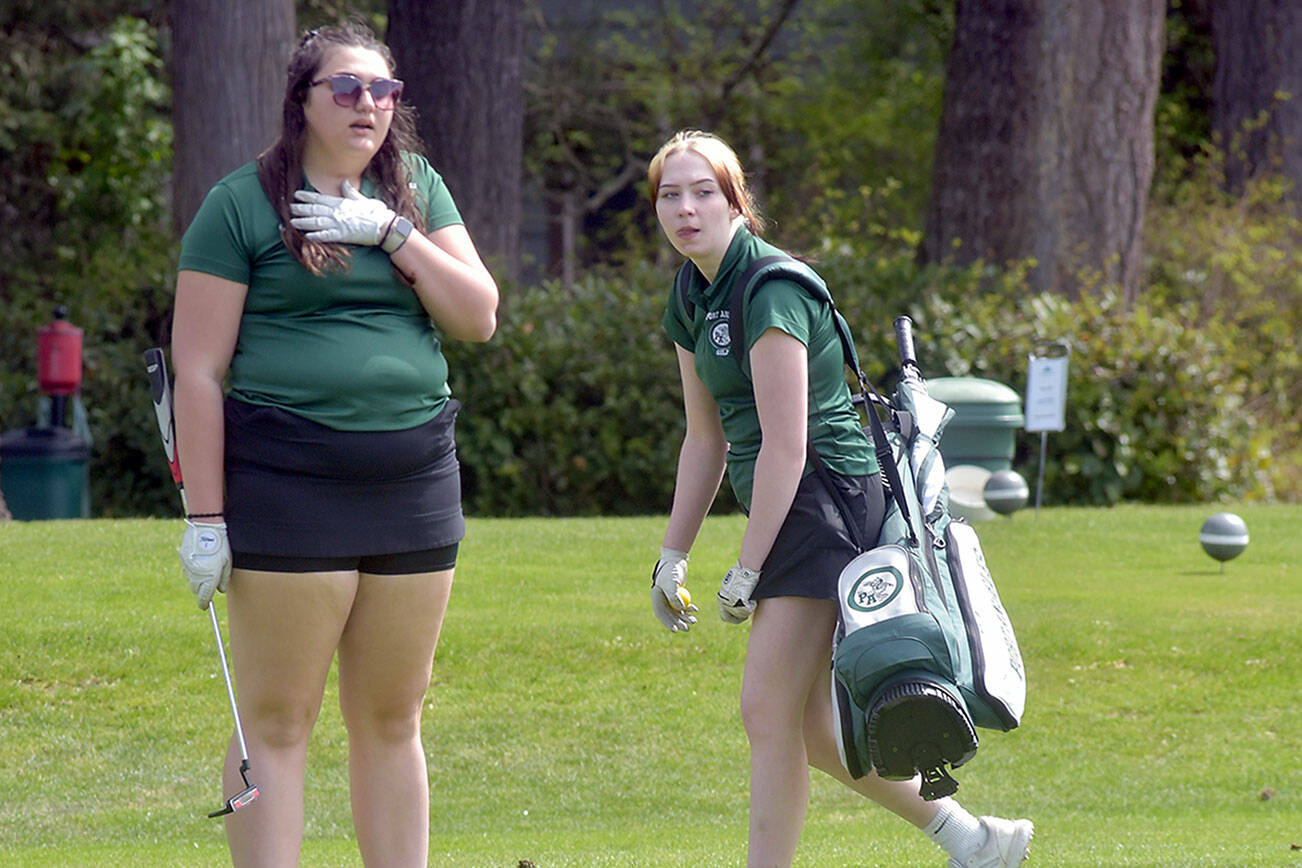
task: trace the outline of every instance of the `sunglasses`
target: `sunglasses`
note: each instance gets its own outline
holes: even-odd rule
[[[404,84],[401,80],[382,78],[375,79],[368,85],[364,85],[357,76],[347,73],[341,73],[310,82],[310,87],[326,83],[330,84],[334,103],[340,107],[353,108],[360,99],[363,91],[369,92],[377,108],[381,110],[392,110],[401,96]]]

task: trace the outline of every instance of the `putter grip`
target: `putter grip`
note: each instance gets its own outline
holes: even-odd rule
[[[179,487],[184,504],[183,482],[175,442],[175,427],[170,390],[164,353],[160,348],[150,348],[143,353],[150,382],[151,397],[163,448],[174,483]]]
[[[908,316],[903,315],[896,318],[894,322],[899,358],[902,365],[917,365],[912,332],[912,321]]]

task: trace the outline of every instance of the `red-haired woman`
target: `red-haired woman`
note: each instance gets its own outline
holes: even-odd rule
[[[692,263],[687,291],[690,308],[675,290],[663,322],[676,347],[685,405],[686,433],[679,455],[674,498],[651,593],[656,616],[672,631],[687,631],[697,620],[678,592],[686,578],[687,556],[725,472],[748,517],[736,565],[724,576],[718,596],[719,617],[732,624],[752,618],[741,692],[741,715],[752,753],[748,866],[755,868],[791,865],[808,801],[808,767],[818,768],[922,829],[962,868],[1017,866],[1026,858],[1033,830],[1031,821],[972,816],[952,799],[923,801],[917,781],[886,781],[874,773],[853,780],[839,760],[830,695],[830,651],[837,618],[836,585],[841,568],[859,552],[822,480],[828,480],[871,540],[882,522],[886,506],[874,451],[864,434],[845,379],[843,352],[829,309],[789,280],[772,279],[756,289],[744,308],[744,330],[729,322],[733,289],[752,261],[782,252],[760,238],[762,225],[747,190],[743,170],[732,148],[712,134],[686,130],[673,136],[652,159],[648,172],[649,192],[661,227],[675,249]],[[806,444],[812,445],[828,472],[814,473]],[[730,345],[740,330],[746,346]]]

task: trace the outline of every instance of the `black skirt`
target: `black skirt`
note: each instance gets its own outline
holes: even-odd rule
[[[788,514],[766,559],[753,598],[790,596],[837,600],[837,578],[844,566],[862,551],[856,539],[871,547],[876,544],[885,512],[884,490],[879,475],[845,476],[824,467],[824,472],[809,472],[801,481]],[[847,518],[857,524],[857,535],[846,525]]]
[[[432,421],[409,429],[394,431],[338,431],[278,408],[254,405],[228,398],[225,404],[225,449],[226,521],[233,551],[295,557],[336,557],[400,553],[442,547],[462,540],[466,526],[461,508],[459,468],[455,450],[454,425],[459,403],[451,399]]]

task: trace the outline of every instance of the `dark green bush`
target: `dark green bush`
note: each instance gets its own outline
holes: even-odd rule
[[[1122,500],[1191,501],[1284,495],[1277,482],[1288,466],[1275,457],[1280,436],[1270,394],[1281,379],[1300,375],[1294,355],[1267,357],[1237,326],[1188,302],[1143,302],[1128,308],[1104,290],[1075,302],[1054,295],[1027,295],[1015,275],[980,268],[919,270],[904,256],[873,258],[829,254],[819,264],[853,327],[866,369],[878,387],[889,385],[896,365],[892,321],[900,312],[913,316],[923,371],[928,377],[973,375],[994,379],[1024,393],[1028,354],[1039,339],[1067,339],[1072,345],[1066,430],[1048,435],[1044,502],[1106,504]],[[499,332],[487,345],[448,343],[454,392],[465,406],[458,431],[467,510],[480,515],[650,513],[668,509],[683,421],[674,350],[659,325],[672,274],[641,265],[620,276],[588,276],[567,291],[554,281],[531,287],[504,287]],[[96,442],[91,471],[96,514],[170,513],[175,499],[158,451],[139,354],[162,326],[85,302],[73,303],[72,319],[87,329],[85,395]],[[6,371],[1,393],[6,428],[28,423],[35,414],[34,360],[28,354],[29,373]],[[3,311],[6,329],[21,328],[34,351],[36,325],[49,317],[45,307]],[[1021,433],[1015,467],[1033,481],[1040,437]],[[145,286],[138,289],[140,309],[166,309],[167,291]],[[735,505],[726,485],[715,509],[729,510]]]
[[[1047,437],[1045,502],[1107,504],[1130,500],[1182,502],[1271,495],[1279,466],[1268,449],[1277,432],[1254,412],[1263,389],[1283,372],[1262,379],[1258,356],[1233,324],[1203,316],[1195,305],[1142,302],[1129,308],[1105,290],[1073,302],[1057,295],[1027,295],[1017,270],[918,268],[906,254],[874,258],[843,251],[825,255],[818,263],[854,330],[866,370],[878,386],[889,383],[897,364],[892,320],[903,312],[914,318],[923,371],[928,377],[972,375],[995,379],[1024,394],[1028,356],[1038,339],[1064,339],[1072,343],[1066,431]],[[460,437],[468,509],[484,514],[625,513],[663,511],[669,506],[683,414],[672,348],[658,326],[671,275],[640,266],[622,277],[588,277],[568,293],[555,283],[524,289],[504,301],[500,332],[488,346],[450,345],[455,389],[466,405]],[[1039,436],[1021,434],[1017,467],[1033,481],[1038,459]],[[726,485],[718,509],[732,506]]]
[[[1193,502],[1258,495],[1270,490],[1270,433],[1246,409],[1256,387],[1250,375],[1237,361],[1242,351],[1236,330],[1217,319],[1198,323],[1192,306],[1154,307],[1142,302],[1127,308],[1116,295],[1104,292],[1073,303],[1053,294],[1016,298],[991,294],[958,299],[930,296],[918,329],[936,335],[933,351],[940,369],[951,375],[981,376],[1004,382],[1024,395],[1029,354],[1038,340],[1066,340],[1071,344],[1066,431],[1048,434],[1045,477],[1046,502],[1110,504],[1123,500]],[[1022,435],[1019,469],[1032,480],[1038,463],[1038,435]]]
[[[659,323],[672,276],[639,265],[620,277],[585,277],[568,291],[555,281],[532,287],[505,287],[497,334],[489,345],[450,344],[445,347],[452,370],[452,388],[465,406],[458,435],[467,509],[479,514],[627,514],[668,510],[671,498],[674,468],[683,430],[681,395],[674,352]]]
[[[83,55],[67,59],[38,83],[18,75],[31,89],[21,95],[23,122],[5,130],[40,133],[38,139],[0,138],[6,162],[19,160],[24,172],[21,200],[38,214],[31,221],[16,221],[1,247],[5,255],[0,267],[0,429],[9,430],[34,424],[38,416],[37,329],[51,319],[55,304],[67,305],[69,321],[85,330],[82,395],[94,440],[90,465],[92,509],[97,516],[176,512],[176,498],[160,450],[140,353],[163,336],[173,272],[172,245],[166,212],[171,128],[166,116],[169,101],[152,32],[142,20],[124,16],[111,27],[105,40]]]

